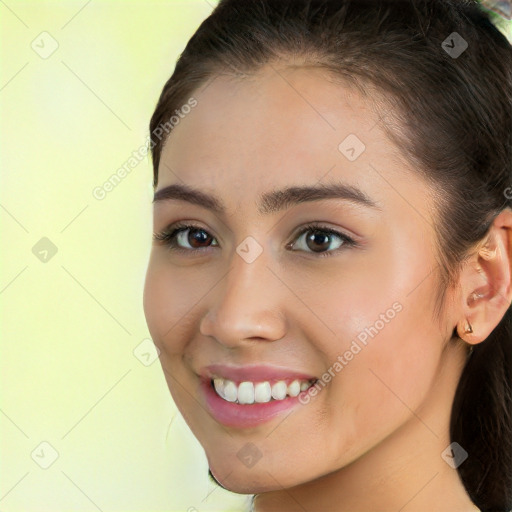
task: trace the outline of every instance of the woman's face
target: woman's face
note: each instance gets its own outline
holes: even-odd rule
[[[434,323],[436,276],[432,204],[426,183],[405,163],[384,133],[378,117],[356,92],[327,81],[319,69],[269,65],[248,78],[218,77],[196,94],[197,104],[175,127],[162,153],[154,212],[154,232],[172,231],[177,222],[195,226],[174,236],[174,249],[160,241],[154,241],[146,277],[144,307],[151,336],[161,352],[160,359],[173,399],[205,451],[213,474],[225,487],[240,493],[253,493],[297,485],[346,467],[400,459],[397,464],[420,455],[420,442],[448,444],[443,431],[453,396],[439,383],[455,381],[441,367],[456,318]],[[196,201],[188,200],[176,187],[185,187],[209,196]],[[308,379],[318,379],[317,385],[307,391]],[[223,398],[212,387],[214,377]],[[312,222],[315,226],[299,233]]]

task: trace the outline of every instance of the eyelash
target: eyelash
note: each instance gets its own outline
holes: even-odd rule
[[[195,253],[206,249],[210,249],[212,246],[204,248],[190,249],[181,248],[176,246],[176,238],[178,234],[189,229],[195,229],[209,233],[200,226],[178,222],[159,233],[153,233],[153,240],[161,243],[171,250],[180,253]],[[310,223],[302,228],[295,236],[293,240],[296,240],[309,231],[314,231],[336,236],[342,240],[343,244],[339,248],[334,250],[316,253],[312,251],[302,251],[321,257],[328,257],[350,247],[358,247],[359,245],[355,240],[344,234],[333,229],[317,223]]]

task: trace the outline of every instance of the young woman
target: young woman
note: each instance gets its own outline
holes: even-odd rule
[[[254,511],[421,512],[509,511],[512,507],[512,175],[512,47],[474,0],[222,0],[189,41],[161,95],[150,124],[154,170],[154,241],[146,277],[144,311],[172,397],[205,451],[212,476],[225,489],[253,496]]]

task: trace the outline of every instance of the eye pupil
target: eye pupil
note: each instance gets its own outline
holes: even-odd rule
[[[206,234],[204,230],[191,228],[189,231],[189,237],[194,243],[193,243],[189,242],[192,247],[193,247],[195,242],[199,243],[199,244],[211,241],[211,237]],[[201,245],[198,246],[201,247]]]
[[[321,252],[321,251],[329,248],[329,235],[323,234],[317,231],[312,231],[310,235],[307,238],[308,248],[315,252]],[[310,246],[309,242],[313,242],[313,246]],[[321,244],[315,246],[314,244]]]

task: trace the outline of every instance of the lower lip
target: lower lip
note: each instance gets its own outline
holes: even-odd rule
[[[306,395],[307,391],[302,392],[296,397],[288,397],[282,400],[272,400],[266,403],[257,403],[242,405],[235,402],[228,402],[217,395],[210,380],[201,379],[201,389],[205,397],[207,408],[211,415],[220,423],[226,426],[240,428],[248,428],[258,426],[267,422],[284,412],[287,411],[300,404],[299,398],[302,394]]]

